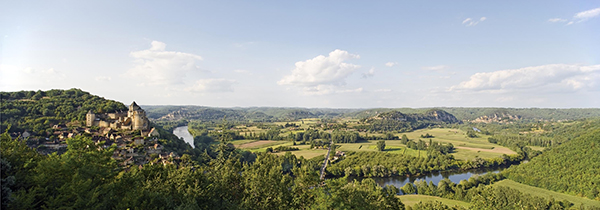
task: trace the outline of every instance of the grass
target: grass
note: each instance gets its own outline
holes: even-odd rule
[[[471,204],[466,202],[455,200],[448,199],[434,196],[422,195],[400,195],[402,196],[398,196],[402,203],[406,206],[413,206],[419,202],[438,201],[446,205],[451,206],[460,206],[468,208]]]
[[[229,143],[231,143],[236,146],[244,144],[254,142],[259,140],[234,140]]]
[[[410,132],[397,134],[400,138],[404,134],[406,134],[409,139],[414,140],[422,139],[428,143],[429,139],[419,137],[428,133],[434,136],[433,141],[443,143],[452,143],[457,148],[455,153],[453,153],[456,159],[467,160],[471,160],[477,157],[484,158],[492,158],[501,156],[503,154],[517,154],[508,148],[495,144],[490,143],[486,140],[489,136],[480,134],[477,138],[469,138],[466,136],[466,132],[457,129],[441,128],[434,128],[430,129],[421,129]]]
[[[543,197],[547,199],[552,198],[556,200],[566,200],[573,203],[577,208],[581,204],[588,206],[593,206],[600,207],[600,201],[597,201],[585,198],[566,194],[548,190],[519,183],[511,180],[506,179],[499,182],[492,184],[495,186],[503,186],[512,188],[520,191],[524,193],[530,194],[536,196]]]
[[[439,128],[435,128],[431,129],[421,129],[406,133],[402,133],[398,135],[406,134],[409,139],[414,140],[423,139],[424,141],[428,141],[428,139],[419,137],[428,133],[434,136],[433,141],[448,143],[451,143],[455,146],[462,146],[474,148],[491,149],[495,147],[499,147],[498,145],[490,143],[486,140],[489,136],[480,134],[478,138],[469,138],[466,136],[466,132],[457,129]]]
[[[546,147],[534,146],[527,146],[534,150],[540,151],[544,151],[542,150],[546,149]]]
[[[467,138],[465,132],[456,129],[440,128],[423,129],[407,133],[404,133],[412,140],[418,140],[420,135],[428,133],[435,136],[432,141],[446,144],[451,142],[456,148],[453,154],[456,159],[467,160],[471,160],[478,157],[483,158],[492,158],[501,156],[503,154],[515,154],[515,152],[505,147],[487,142],[487,136],[481,136],[477,138]],[[399,140],[386,140],[386,148],[385,152],[404,154],[424,157],[427,155],[427,151],[420,151],[407,148],[406,145],[401,144]],[[377,151],[375,146],[378,141],[364,141],[366,142],[339,144],[338,150],[343,151]],[[300,150],[291,152],[297,156],[303,156],[306,158],[310,158],[326,154],[326,150],[314,149],[310,149],[310,145],[296,145]],[[275,147],[280,145],[287,146],[293,146],[291,141],[274,141],[251,147],[243,148],[255,152],[263,152],[269,147]],[[238,140],[231,142],[236,146],[254,142],[257,140]],[[315,122],[311,119],[305,119],[305,125]],[[384,136],[382,134],[369,134],[369,136],[376,135]],[[423,139],[424,141],[429,142],[429,139]],[[301,123],[300,121],[292,123]],[[402,136],[402,133],[397,135]]]

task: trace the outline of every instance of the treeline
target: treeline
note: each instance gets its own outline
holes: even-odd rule
[[[174,129],[181,126],[185,126],[188,125],[188,121],[184,120],[174,121],[166,121],[162,120],[160,121],[152,121],[156,124],[160,126],[164,129],[170,132],[173,132]]]
[[[561,120],[572,120],[583,119],[593,117],[600,117],[600,109],[596,108],[578,108],[564,109],[542,108],[481,108],[443,107],[442,109],[452,114],[461,120],[473,120],[482,116],[489,116],[507,114],[520,116],[523,120],[552,120],[556,121]]]
[[[530,161],[529,163],[510,168],[508,171],[508,178],[521,183],[529,185],[569,194],[587,197],[591,199],[600,199],[600,154],[600,128],[594,131],[567,142],[546,152]]]
[[[376,177],[387,177],[413,175],[417,175],[424,174],[436,171],[455,170],[465,170],[479,168],[483,168],[505,166],[519,163],[524,158],[518,155],[503,155],[502,157],[487,159],[477,158],[473,160],[462,161],[454,159],[453,155],[432,155],[425,157],[416,157],[408,155],[377,152],[347,152],[345,158],[327,167],[327,174],[334,176],[347,176]]]
[[[317,171],[322,163],[295,157],[290,153],[280,156],[268,154],[259,154],[253,159],[245,159],[239,151],[232,149],[224,142],[206,149],[217,154],[215,158],[209,157],[203,162],[194,161],[193,157],[184,155],[173,164],[149,164],[124,170],[112,157],[115,145],[106,149],[83,137],[68,140],[68,150],[64,154],[43,156],[20,141],[11,139],[6,132],[1,136],[2,192],[2,209],[207,209],[336,209],[344,207],[362,209],[405,209],[403,205],[395,195],[400,191],[394,187],[379,187],[372,179],[366,179],[361,182],[348,183],[345,179],[328,179],[322,185]]]
[[[550,147],[557,146],[570,140],[578,137],[600,127],[600,118],[595,118],[591,119],[585,119],[567,122],[545,122],[541,121],[537,122],[517,122],[508,124],[486,123],[473,123],[463,126],[463,129],[471,130],[471,127],[475,127],[481,130],[481,133],[491,134],[489,141],[493,143],[497,143],[501,145],[512,145],[518,143],[525,146],[533,146]]]
[[[0,96],[2,103],[0,103],[0,115],[2,115],[2,120],[0,126],[0,130],[4,131],[11,124],[11,132],[15,131],[20,132],[27,130],[32,131],[37,135],[46,137],[52,134],[52,126],[58,124],[63,124],[74,121],[85,122],[85,115],[90,110],[96,113],[108,113],[122,110],[127,112],[127,107],[119,102],[102,98],[83,91],[79,89],[71,89],[67,90],[30,91],[8,92],[0,92]]]
[[[471,203],[470,209],[567,209],[574,205],[568,201],[557,201],[553,199],[547,199],[523,193],[518,190],[502,186],[491,186],[495,182],[505,178],[501,173],[489,173],[482,176],[471,177],[467,180],[462,180],[458,185],[447,179],[443,179],[436,186],[431,180],[428,184],[425,180],[416,181],[415,183],[408,183],[400,189],[405,194],[417,194],[435,196],[450,199],[463,201]],[[442,204],[428,203],[421,203],[412,207],[412,209],[417,209],[433,207],[437,206],[440,209],[461,209],[458,207],[449,207]],[[591,206],[589,209],[598,209]]]

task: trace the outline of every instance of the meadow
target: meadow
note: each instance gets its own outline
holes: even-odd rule
[[[486,139],[490,136],[480,135],[475,138],[468,138],[465,132],[457,129],[441,128],[435,128],[431,129],[423,129],[405,133],[394,134],[400,138],[404,134],[410,139],[416,141],[420,139],[429,143],[429,138],[421,138],[421,135],[429,134],[434,136],[431,141],[446,144],[451,143],[455,146],[454,158],[462,160],[472,160],[476,158],[490,158],[499,157],[503,154],[516,154],[515,152],[505,147],[490,143]],[[264,152],[268,147],[287,146],[294,146],[292,142],[288,141],[277,141],[237,140],[232,142],[236,147],[249,150],[255,152]],[[385,140],[386,146],[385,152],[405,154],[415,156],[426,156],[428,151],[421,151],[408,148],[398,140]],[[336,150],[345,151],[376,151],[376,140],[369,140],[356,143],[342,143],[336,144],[340,147]],[[297,156],[303,156],[308,159],[321,155],[325,155],[327,150],[323,149],[310,149],[310,145],[294,145],[300,150],[291,152]],[[304,126],[308,126],[316,122],[306,118],[303,125],[302,121],[292,122]],[[277,152],[283,154],[286,152]],[[260,132],[258,129],[254,131]],[[298,127],[297,130],[302,130]]]

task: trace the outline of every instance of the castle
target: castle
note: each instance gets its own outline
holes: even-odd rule
[[[104,114],[95,114],[90,110],[86,115],[86,126],[110,127],[114,129],[135,130],[149,130],[149,121],[144,110],[134,102],[129,106],[128,112],[120,112]]]

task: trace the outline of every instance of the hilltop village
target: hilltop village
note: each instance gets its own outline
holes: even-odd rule
[[[54,152],[65,153],[67,146],[66,139],[76,137],[80,135],[91,137],[96,144],[104,143],[102,147],[107,148],[114,144],[117,146],[112,157],[117,160],[120,160],[122,166],[141,165],[148,163],[161,163],[165,164],[170,163],[175,159],[179,159],[179,156],[172,152],[166,152],[159,141],[160,134],[156,128],[150,127],[150,123],[145,112],[140,106],[133,102],[129,107],[128,111],[120,111],[112,113],[95,113],[91,110],[87,111],[85,126],[80,125],[83,123],[74,122],[63,124],[52,125],[53,135],[45,139],[35,137],[32,133],[27,131],[12,136],[18,138],[27,139],[27,143],[30,147],[37,148],[40,153],[45,154],[49,154]]]

